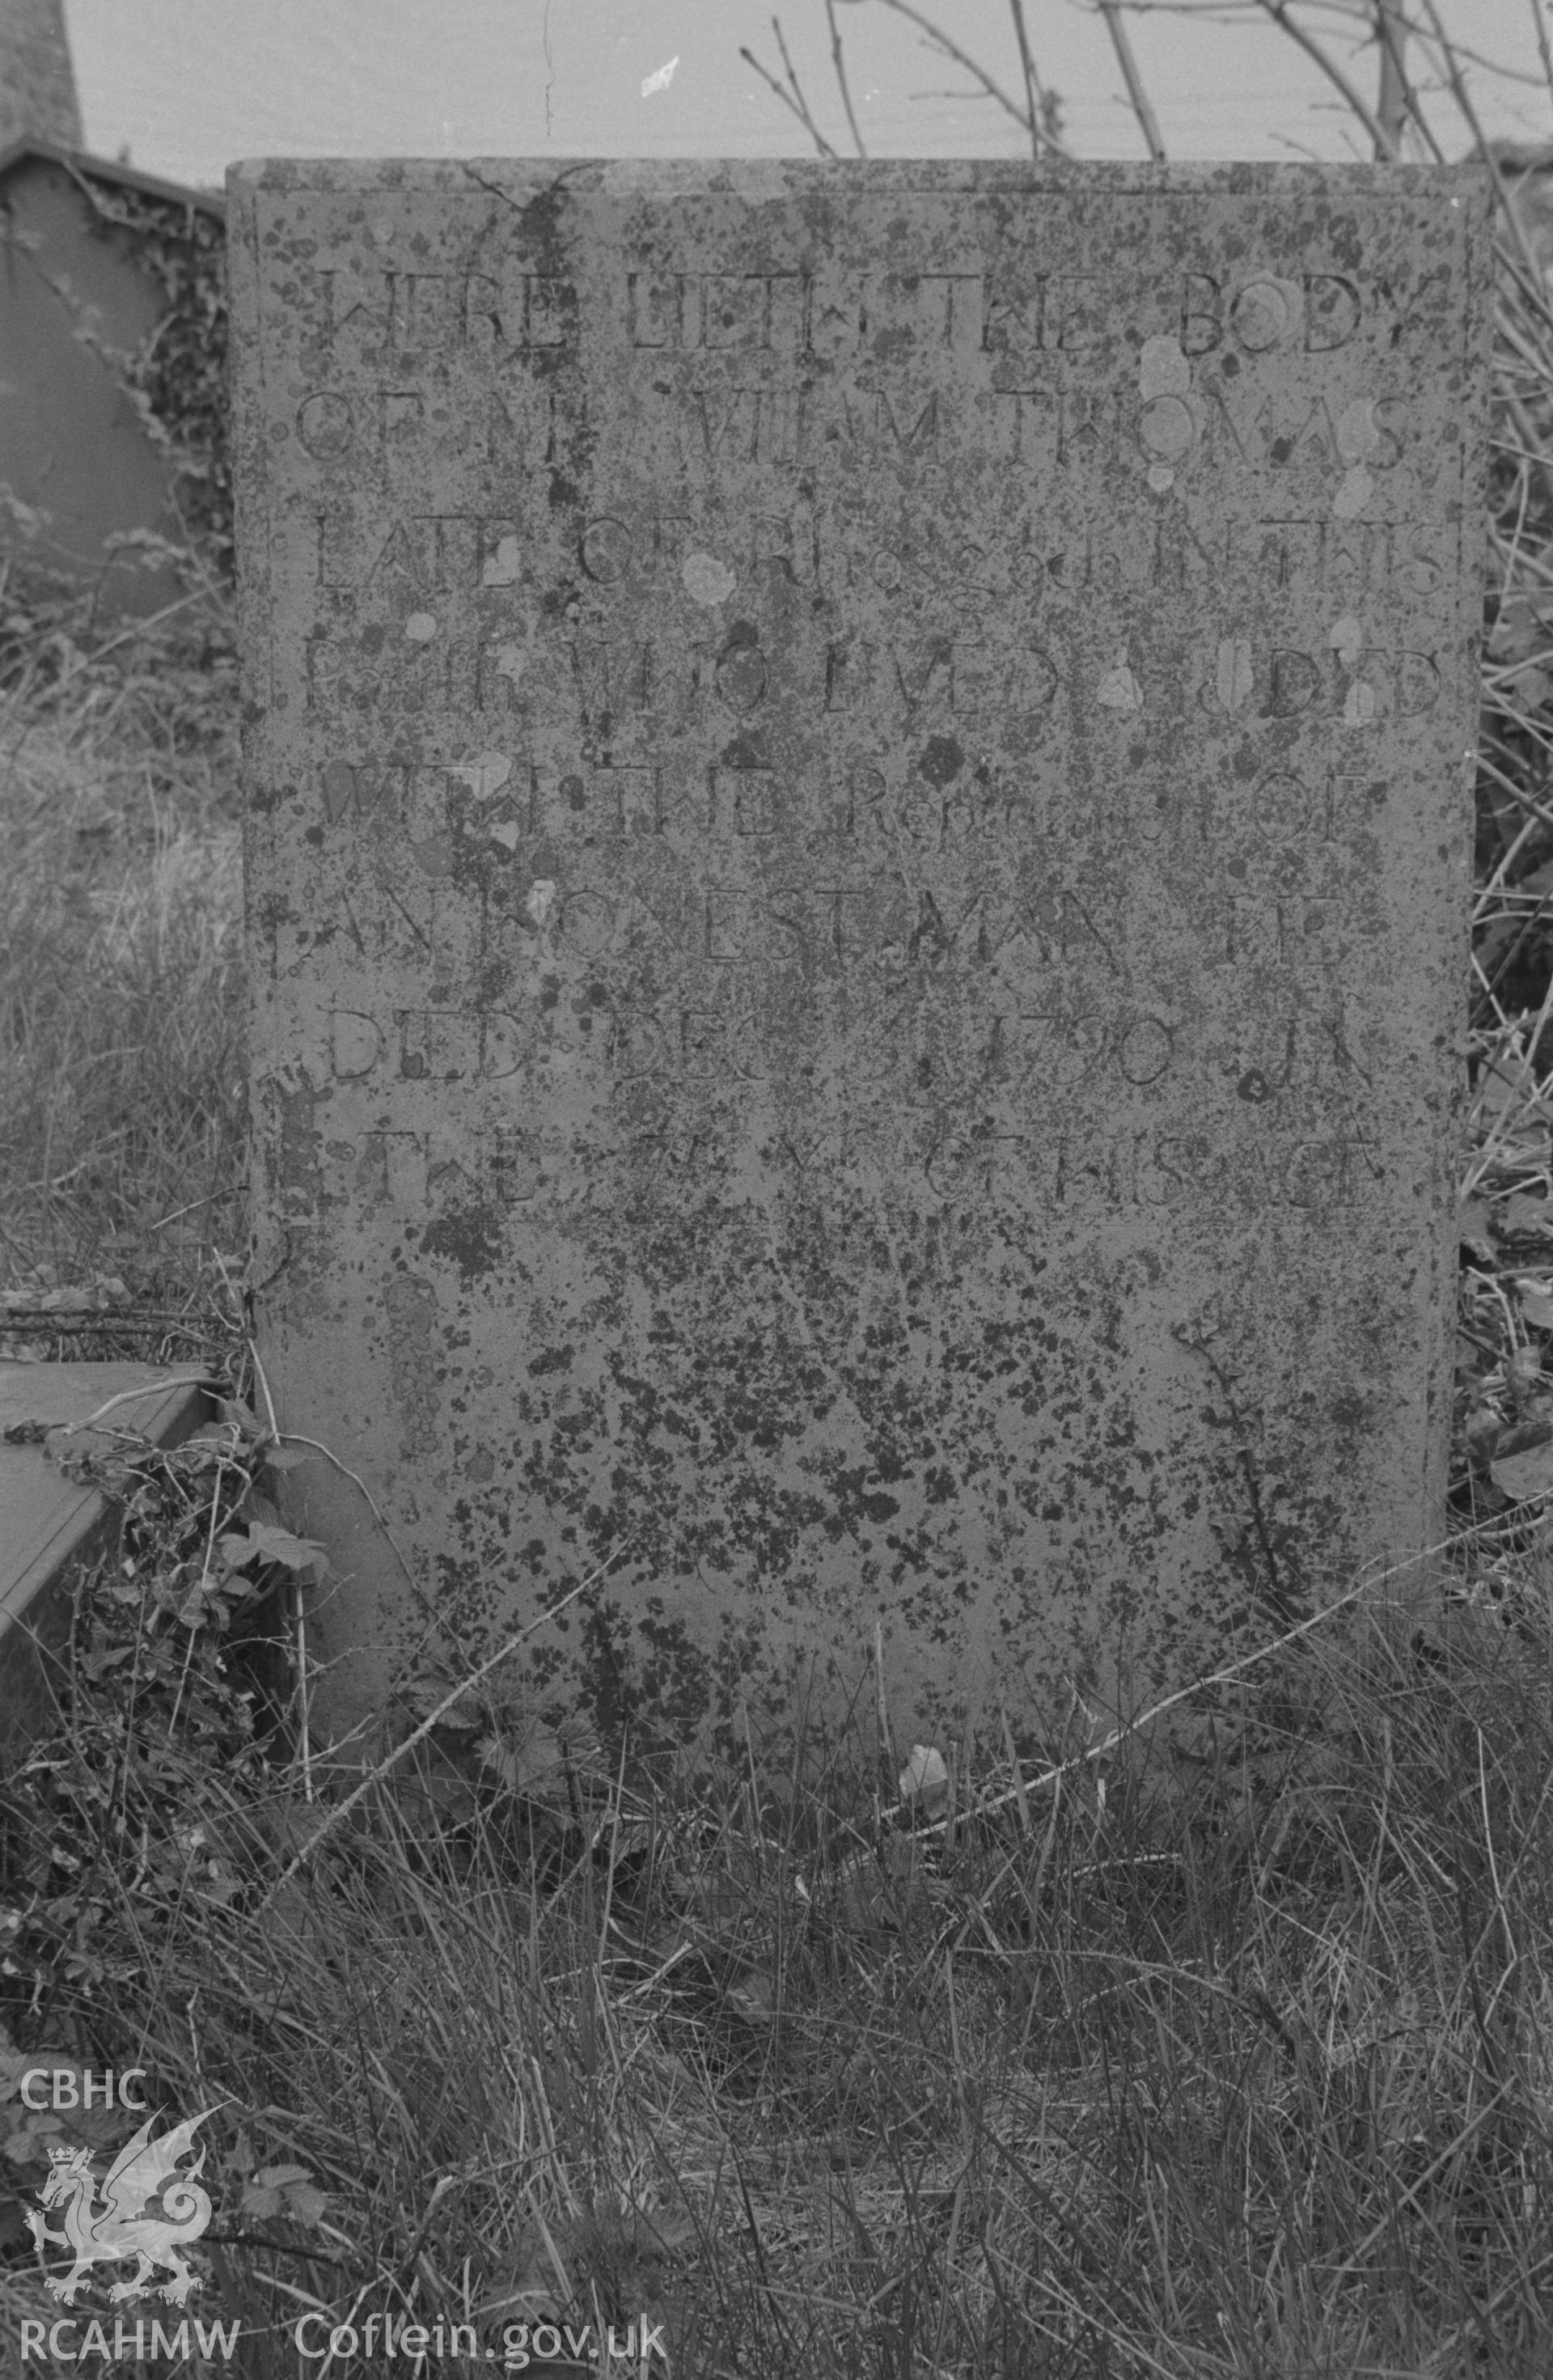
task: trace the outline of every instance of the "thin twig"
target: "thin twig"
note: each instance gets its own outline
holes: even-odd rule
[[[788,79],[803,121],[807,124],[824,154],[836,158],[838,153],[819,130],[805,98],[790,56],[779,18],[772,17],[772,29]]]
[[[879,1759],[880,1771],[893,1782],[896,1776],[893,1746],[891,1733],[882,1644],[882,1622],[876,1620],[874,1638],[874,1663]]]
[[[310,1805],[316,1798],[310,1762],[310,1729],[305,1609],[301,1575],[297,1572],[293,1579],[297,1663],[297,1696],[298,1706],[298,1751],[303,1784],[304,1801]],[[266,1373],[254,1341],[250,1338],[247,1344],[263,1402],[272,1438],[279,1444],[281,1435],[275,1408]]]
[[[1289,14],[1289,0],[1258,0],[1258,4],[1314,62],[1341,95],[1375,144],[1377,156],[1395,157],[1394,145],[1388,145],[1388,135],[1353,84],[1319,42]]]
[[[1549,93],[1553,95],[1553,50],[1550,50],[1548,31],[1541,0],[1528,0],[1536,33],[1540,56]]]
[[[831,34],[833,69],[855,146],[859,159],[867,155],[855,114],[846,74],[843,45],[835,11],[835,0],[825,0]]]
[[[1445,74],[1459,109],[1472,135],[1479,156],[1490,171],[1498,200],[1521,261],[1532,284],[1539,284],[1543,278],[1498,159],[1487,140],[1462,76],[1461,66],[1440,18],[1435,0],[1423,0],[1433,28]]]
[[[780,18],[772,17],[772,29],[800,118],[805,124],[823,154],[835,158],[839,154],[819,129],[803,92],[787,47]]]
[[[1105,20],[1127,89],[1128,96],[1153,163],[1165,164],[1166,154],[1156,115],[1142,79],[1121,11],[1120,0],[1098,0],[1099,11]]]
[[[203,1387],[210,1384],[208,1372],[191,1374],[176,1374],[116,1394],[106,1401],[83,1420],[62,1426],[61,1435],[67,1437],[91,1430],[109,1413],[127,1403],[136,1402],[149,1395],[163,1393],[171,1389],[185,1387]]]
[[[322,1455],[361,1493],[380,1529],[394,1554],[408,1584],[416,1593],[419,1593],[419,1583],[387,1521],[362,1478],[351,1469],[324,1443],[303,1434],[286,1431],[279,1434],[280,1444],[307,1446]]]
[[[297,1751],[302,1779],[304,1802],[310,1805],[316,1798],[311,1768],[307,1633],[302,1579],[299,1572],[294,1574],[293,1585],[297,1672]]]
[[[1378,0],[1382,9],[1389,14],[1382,18],[1381,36],[1384,56],[1377,115],[1383,126],[1393,131],[1398,160],[1401,152],[1401,116],[1411,120],[1429,157],[1437,164],[1446,164],[1445,151],[1426,119],[1415,85],[1405,74],[1403,63],[1405,40],[1409,32],[1415,30],[1401,12],[1401,0]],[[1394,57],[1400,89],[1394,100],[1385,69],[1384,60]],[[1394,36],[1394,48],[1385,30],[1389,20]]]
[[[1250,1668],[1300,1640],[1369,1591],[1370,1581],[1365,1578],[1308,1619],[1216,1670],[1193,1681],[1154,1705],[1083,1752],[997,1794],[982,1796],[963,1814],[966,1820],[986,1816],[1020,1801],[1020,1796],[1060,1786],[1062,1779],[1070,1772],[1104,1758],[1133,1735],[1196,1693],[1231,1682]],[[913,1829],[916,1840],[934,1838],[945,1830],[946,1820],[940,1819]],[[908,1804],[903,1801],[881,1814],[881,1823],[889,1824],[905,1814]],[[1444,1546],[1426,1548],[1419,1560],[1445,1551]],[[859,1862],[873,1854],[862,1853]]]
[[[179,1208],[147,1227],[150,1232],[158,1232],[189,1213],[228,1196],[237,1194],[245,1186],[239,1183],[235,1183]]]
[[[741,46],[739,56],[759,74],[768,86],[799,120],[823,155],[834,157],[837,153],[821,133],[807,112],[770,73],[746,46]]]
[[[1377,151],[1377,162],[1390,162],[1401,158],[1403,123],[1409,112],[1410,94],[1403,64],[1408,27],[1399,0],[1376,0],[1376,19],[1381,56],[1379,87],[1377,114],[1387,144]]]
[[[972,75],[985,91],[996,101],[1011,117],[1030,134],[1032,140],[1060,154],[1066,154],[1062,144],[1054,139],[1035,117],[1033,111],[1026,112],[985,68],[909,0],[880,0],[880,4],[916,25],[941,53]]]
[[[1044,94],[1039,84],[1030,46],[1024,9],[1024,0],[1009,0],[1025,91],[1033,157],[1038,161],[1040,151],[1036,127],[1044,119]]]
[[[285,1866],[249,1913],[256,1917],[263,1913],[276,1896],[364,1797],[431,1732],[455,1705],[544,1624],[556,1617],[607,1572],[634,1542],[634,1532],[581,1582],[503,1642],[498,1650],[460,1681],[410,1734],[371,1769],[357,1787],[331,1810],[306,1844]]]
[[[198,1587],[202,1592],[210,1576],[210,1567],[220,1513],[222,1484],[226,1467],[224,1460],[218,1456],[215,1482],[212,1492],[209,1526]],[[188,1643],[174,1704],[168,1721],[167,1735],[171,1742],[186,1687],[200,1618],[197,1611],[195,1618],[188,1623]]]

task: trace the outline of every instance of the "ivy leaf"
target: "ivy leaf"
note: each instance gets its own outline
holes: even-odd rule
[[[311,1572],[316,1584],[322,1582],[328,1571],[325,1547],[316,1541],[300,1538],[282,1526],[252,1522],[242,1535],[231,1533],[219,1539],[222,1553],[230,1569],[240,1569],[254,1561],[276,1563],[295,1572]]]
[[[222,1421],[237,1428],[244,1437],[257,1439],[264,1434],[263,1427],[251,1408],[244,1402],[236,1398],[224,1398],[217,1401],[217,1409]]]
[[[1553,1292],[1547,1283],[1533,1278],[1517,1282],[1518,1298],[1523,1318],[1532,1327],[1545,1330],[1553,1330]]]
[[[239,2203],[241,2212],[263,2217],[284,2215],[308,2225],[317,2225],[327,2206],[327,2197],[311,2181],[309,2168],[294,2165],[279,2165],[261,2168],[246,2186]]]
[[[560,1743],[553,1731],[542,1722],[535,1722],[518,1741],[504,1740],[493,1730],[483,1737],[476,1747],[482,1767],[494,1774],[504,1787],[519,1793],[533,1793],[563,1766]]]
[[[1545,1443],[1500,1456],[1488,1465],[1492,1481],[1514,1504],[1553,1493],[1553,1435]]]
[[[207,1581],[202,1576],[195,1582],[183,1600],[175,1607],[175,1615],[181,1625],[195,1630],[202,1625],[207,1616]]]
[[[121,1646],[116,1648],[96,1650],[84,1657],[81,1662],[82,1672],[92,1682],[98,1682],[108,1672],[132,1659],[134,1647]]]

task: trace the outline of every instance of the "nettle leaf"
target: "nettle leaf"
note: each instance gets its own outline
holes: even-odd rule
[[[483,1737],[476,1748],[482,1766],[511,1791],[532,1793],[562,1767],[562,1750],[554,1731],[541,1722],[536,1722],[517,1739],[504,1739],[492,1730]]]

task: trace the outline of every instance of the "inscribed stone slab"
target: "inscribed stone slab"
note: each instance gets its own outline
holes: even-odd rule
[[[345,1581],[320,1616],[334,1710],[349,1716],[429,1642],[480,1646],[613,1554],[608,1580],[533,1641],[536,1673],[610,1721],[630,1706],[679,1733],[855,1687],[881,1621],[899,1724],[921,1734],[997,1697],[1024,1716],[1085,1693],[1141,1697],[1433,1538],[1442,1516],[1486,378],[1486,208],[1474,179],[1418,169],[1038,172],[1024,165],[475,164],[240,166],[231,181],[261,1349],[285,1427],[329,1444],[367,1486],[405,1554],[401,1565],[354,1485],[320,1461],[288,1475]]]

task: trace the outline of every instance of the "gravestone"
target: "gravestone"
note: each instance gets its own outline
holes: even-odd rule
[[[485,164],[243,165],[229,188],[246,698],[260,1335],[284,1427],[333,1450],[287,1473],[296,1522],[327,1541],[338,1580],[317,1616],[330,1714],[354,1718],[429,1646],[485,1649],[567,1585],[610,1567],[528,1649],[539,1689],[685,1736],[841,1703],[867,1673],[877,1623],[905,1740],[1004,1705],[1016,1725],[1084,1694],[1129,1706],[1426,1548],[1443,1521],[1490,258],[1479,182],[1420,168],[1037,172],[1027,165]]]

